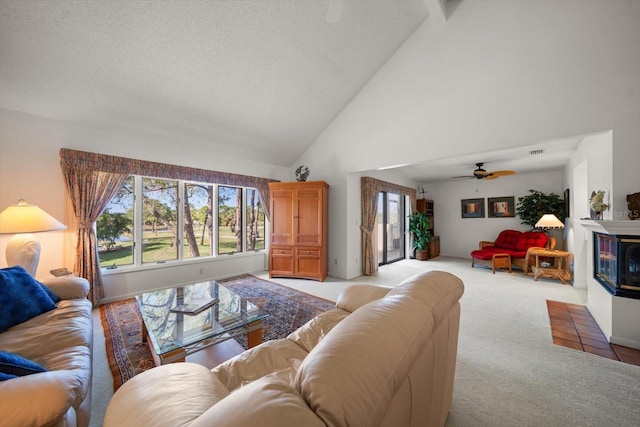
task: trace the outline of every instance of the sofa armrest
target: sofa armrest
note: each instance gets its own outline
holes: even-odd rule
[[[0,382],[0,414],[2,414],[2,426],[13,427],[36,425],[40,426],[49,425],[57,425],[68,413],[76,397],[74,392],[73,382],[76,381],[72,375],[68,375],[67,371],[51,371],[16,378]]]
[[[370,302],[384,297],[392,288],[373,285],[361,284],[363,285],[353,285],[349,286],[342,291],[338,297],[336,303],[336,308],[342,309],[351,312],[355,311],[358,308]]]
[[[164,427],[185,426],[190,424],[210,408],[228,396],[229,392],[210,370],[201,365],[186,362],[164,365],[145,371],[135,376],[123,384],[114,394],[108,404],[105,414],[103,426],[108,427],[134,426],[141,427]],[[234,414],[226,414],[233,418]],[[245,404],[250,406],[251,402]]]
[[[495,244],[495,242],[493,241],[480,241],[479,244],[479,248],[481,251],[484,247],[489,246],[494,246]]]
[[[82,299],[87,297],[89,293],[89,282],[84,278],[73,276],[63,276],[61,277],[54,277],[41,280],[41,282],[54,292],[59,297],[62,299]]]

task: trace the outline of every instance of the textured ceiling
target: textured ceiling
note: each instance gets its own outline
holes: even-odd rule
[[[25,1],[1,0],[0,5],[0,107],[81,124],[143,132],[180,143],[188,140],[190,145],[217,146],[237,155],[289,167],[428,15],[426,5],[433,0],[344,1],[337,22],[327,22],[330,1],[315,0],[221,1]]]

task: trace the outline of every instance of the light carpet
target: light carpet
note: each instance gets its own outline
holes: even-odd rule
[[[553,345],[546,303],[547,299],[582,305],[586,304],[586,291],[562,284],[558,281],[541,279],[537,281],[514,270],[513,275],[499,270],[495,275],[485,268],[470,268],[470,260],[441,257],[427,261],[406,260],[382,267],[377,275],[346,281],[329,277],[325,282],[290,279],[271,279],[277,282],[317,296],[335,301],[340,291],[349,284],[362,283],[395,286],[402,280],[422,271],[433,270],[450,271],[465,282],[465,293],[461,300],[462,309],[453,404],[446,426],[638,426],[640,418],[640,367]],[[94,366],[94,388],[91,426],[101,426],[104,404],[111,396],[106,387],[96,387],[97,378],[106,371],[109,377],[106,358],[101,358],[104,351],[95,351]],[[268,278],[268,272],[263,272],[255,276]]]
[[[251,275],[244,275],[219,281],[225,287],[260,308],[268,317],[263,320],[262,333],[265,341],[283,338],[319,314],[335,307],[334,302],[321,298]],[[142,319],[135,298],[132,298],[100,306],[102,325],[105,332],[106,353],[113,379],[114,390],[118,389],[121,385],[134,376],[155,366],[149,346],[142,339]],[[248,349],[247,335],[236,336],[236,340],[243,348]]]

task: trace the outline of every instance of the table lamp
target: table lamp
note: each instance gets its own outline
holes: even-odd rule
[[[40,256],[41,246],[39,242],[32,233],[67,229],[67,227],[37,206],[28,203],[21,199],[17,205],[10,206],[0,213],[0,234],[16,234],[7,242],[6,251],[6,260],[9,267],[17,265],[24,267],[26,271],[34,277],[38,266]]]
[[[545,230],[547,234],[549,239],[549,243],[551,243],[551,238],[549,230],[554,229],[560,229],[564,228],[564,223],[559,220],[554,214],[544,214],[538,221],[534,226],[539,229]]]

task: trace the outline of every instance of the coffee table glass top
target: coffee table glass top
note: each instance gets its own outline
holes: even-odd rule
[[[190,346],[197,346],[206,341],[210,345],[246,332],[248,325],[268,317],[258,307],[215,281],[204,281],[151,292],[136,296],[137,302],[150,339],[156,354],[161,355],[179,349],[187,349],[187,354]],[[201,301],[208,298],[218,298],[217,303],[198,314],[192,315],[177,313],[170,311],[181,302],[186,304],[195,301]]]

